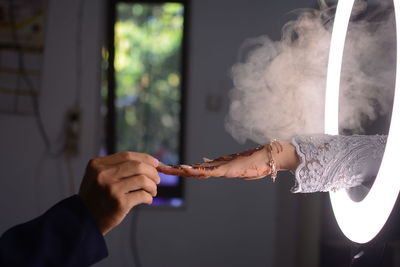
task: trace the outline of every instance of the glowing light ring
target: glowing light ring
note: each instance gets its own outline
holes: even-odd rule
[[[400,178],[398,174],[398,160],[400,148],[400,81],[399,77],[400,61],[400,56],[397,56],[396,63],[396,80],[394,101],[390,128],[384,155],[382,161],[381,166],[374,183],[367,196],[361,202],[353,202],[344,189],[334,193],[330,192],[330,197],[336,220],[343,233],[351,240],[358,243],[365,243],[373,239],[380,231],[389,217],[398,196],[400,187]],[[340,0],[338,3],[332,33],[327,74],[327,80],[325,104],[325,132],[329,134],[338,134],[338,121],[339,91],[341,67],[346,34],[353,5],[355,0]],[[400,11],[400,0],[394,0],[394,5],[396,21],[397,51],[400,51],[400,24],[397,15]]]

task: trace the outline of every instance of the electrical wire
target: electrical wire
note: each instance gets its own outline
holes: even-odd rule
[[[33,84],[26,70],[25,61],[23,54],[23,49],[19,41],[17,30],[15,14],[12,0],[8,0],[8,10],[10,19],[12,40],[17,52],[18,66],[18,70],[20,74],[18,77],[18,82],[21,78],[29,90],[33,106],[33,111],[38,129],[47,152],[51,155],[55,157],[61,156],[65,152],[63,146],[55,152],[52,151],[52,145],[48,134],[46,131],[40,111],[39,95],[37,90]],[[76,77],[75,82],[76,83],[74,101],[73,107],[77,113],[79,112],[80,102],[80,93],[82,86],[82,25],[85,1],[86,0],[81,0],[79,3],[77,15],[76,34],[76,45],[75,54],[76,64],[75,73]],[[14,100],[15,103],[18,100]]]
[[[79,3],[77,15],[76,34],[76,47],[75,51],[76,67],[76,73],[75,100],[75,108],[79,108],[80,104],[80,93],[82,86],[82,74],[83,70],[82,65],[82,29],[84,13],[85,0],[80,0]]]
[[[130,230],[131,236],[130,240],[133,257],[134,265],[136,267],[142,267],[142,265],[138,249],[138,222],[140,210],[140,206],[136,206],[132,211],[131,226],[130,224],[131,228]]]
[[[67,117],[67,124],[64,128],[65,137],[64,144],[64,160],[67,172],[67,176],[69,181],[69,189],[70,193],[75,193],[75,185],[73,165],[71,161],[73,156],[78,152],[78,148],[76,147],[75,151],[70,151],[75,149],[70,147],[71,143],[75,146],[79,146],[78,142],[74,142],[77,140],[68,140],[74,138],[78,138],[79,133],[74,134],[75,132],[70,131],[80,131],[79,126],[76,128],[73,124],[80,123],[75,120],[80,120],[80,94],[82,87],[82,42],[82,34],[85,0],[80,0],[78,4],[76,24],[75,47],[75,90],[74,101],[72,109],[68,112]]]
[[[39,132],[41,138],[45,146],[45,149],[40,158],[34,175],[35,187],[36,194],[38,198],[37,203],[37,210],[40,211],[40,181],[40,176],[47,156],[56,157],[62,154],[63,149],[61,149],[57,152],[52,152],[52,147],[48,133],[46,132],[43,120],[41,116],[40,109],[39,96],[38,91],[33,84],[26,70],[25,60],[23,53],[23,48],[19,41],[16,22],[16,19],[14,11],[14,6],[12,0],[8,0],[8,11],[10,22],[11,28],[10,26],[13,45],[15,48],[17,56],[18,75],[17,86],[16,91],[19,92],[20,82],[25,83],[30,93],[33,109],[33,113]],[[14,112],[18,111],[17,110],[18,104],[18,94],[16,94],[16,98],[14,100]]]
[[[66,167],[67,175],[69,182],[69,191],[74,194],[75,186],[71,157],[65,150],[66,135],[65,130],[67,126],[65,122],[62,128],[61,135],[57,139],[57,143],[61,144],[56,150],[51,143],[49,135],[46,131],[43,119],[40,112],[39,92],[31,80],[26,70],[26,67],[23,49],[19,39],[15,11],[15,7],[12,0],[8,0],[8,11],[10,20],[12,41],[16,51],[18,63],[18,84],[23,83],[26,85],[30,93],[33,109],[33,114],[42,140],[45,146],[45,150],[37,168],[39,170],[43,169],[44,159],[47,156],[57,158],[63,155],[64,162]],[[79,112],[80,98],[80,93],[82,86],[82,25],[84,10],[85,0],[80,0],[78,5],[76,31],[76,46],[75,53],[76,65],[75,80],[76,84],[73,108],[75,112]],[[14,109],[17,109],[18,103],[18,96],[14,101]],[[38,176],[34,180],[38,182]],[[19,86],[16,90],[19,90]]]
[[[36,197],[37,195],[36,204],[36,213],[38,214],[42,213],[41,206],[41,193],[40,195],[41,187],[41,176],[43,169],[44,164],[46,156],[46,154],[44,151],[41,156],[40,155],[39,160],[34,172],[34,186],[33,186]]]
[[[69,188],[69,193],[74,194],[75,192],[75,188],[74,173],[73,168],[71,163],[71,159],[69,155],[65,154],[64,156],[64,160],[67,174],[69,182],[68,186]]]
[[[19,41],[17,30],[16,21],[13,4],[12,0],[8,0],[8,11],[10,20],[12,40],[17,54],[18,66],[18,70],[19,74],[18,79],[20,79],[20,77],[27,87],[30,93],[31,98],[33,107],[33,111],[37,126],[42,140],[45,146],[46,152],[53,156],[59,156],[63,151],[53,152],[49,136],[45,129],[43,119],[41,115],[40,110],[39,96],[38,91],[33,84],[26,70],[24,57],[23,53],[23,49]]]

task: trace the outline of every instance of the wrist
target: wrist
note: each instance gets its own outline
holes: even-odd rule
[[[295,147],[290,143],[288,142],[280,142],[281,144],[282,150],[273,154],[273,156],[277,164],[278,171],[279,170],[290,170],[294,171],[297,167],[299,164],[299,160],[297,156]]]

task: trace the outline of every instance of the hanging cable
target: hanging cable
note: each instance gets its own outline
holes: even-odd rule
[[[134,266],[137,267],[142,267],[142,265],[138,249],[138,220],[140,211],[140,207],[136,206],[132,211],[131,226],[131,237],[130,239],[132,252],[133,256]]]
[[[8,8],[10,20],[11,27],[11,31],[13,43],[17,52],[18,64],[18,69],[20,76],[27,86],[31,96],[33,106],[33,110],[37,125],[42,139],[45,145],[46,151],[51,152],[51,145],[49,137],[45,129],[42,117],[41,118],[40,107],[38,97],[39,97],[38,92],[35,88],[26,71],[24,58],[21,44],[19,42],[16,22],[13,4],[13,0],[8,0]]]
[[[76,34],[76,51],[75,55],[76,61],[76,79],[75,96],[75,100],[74,104],[77,109],[80,105],[80,93],[82,86],[82,69],[83,71],[82,64],[82,38],[83,18],[84,12],[85,0],[80,0],[79,3],[77,15]]]

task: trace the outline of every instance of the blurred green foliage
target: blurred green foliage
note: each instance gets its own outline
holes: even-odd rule
[[[116,83],[117,134],[117,151],[131,150],[153,154],[167,163],[174,163],[178,160],[181,101],[181,50],[183,30],[183,5],[178,3],[153,4],[149,3],[118,3],[117,8],[117,20],[115,26],[115,59],[114,63]]]

